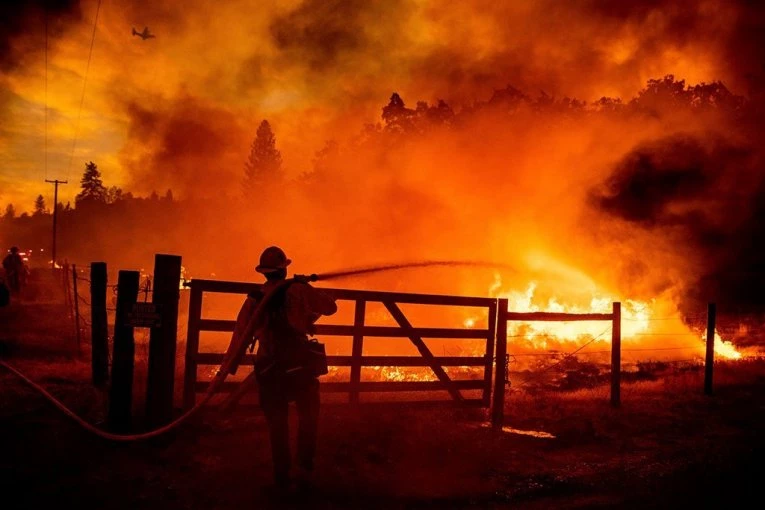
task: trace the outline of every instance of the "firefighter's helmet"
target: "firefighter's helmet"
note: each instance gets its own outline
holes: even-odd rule
[[[275,246],[271,246],[264,250],[260,257],[260,262],[256,269],[256,271],[264,274],[273,272],[287,267],[291,262],[291,260],[287,258],[283,250]]]

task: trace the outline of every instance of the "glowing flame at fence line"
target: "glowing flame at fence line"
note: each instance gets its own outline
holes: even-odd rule
[[[701,335],[702,342],[695,342],[699,338],[678,315],[674,305],[655,299],[647,302],[627,299],[622,301],[622,316],[621,329],[623,350],[629,352],[630,347],[639,346],[648,354],[657,339],[661,341],[662,347],[657,347],[656,351],[675,348],[670,346],[680,339],[684,347],[676,346],[677,350],[689,351],[700,357],[704,356],[706,332]],[[594,344],[610,344],[610,334],[604,331],[605,322],[530,322],[509,322],[507,329],[509,345],[525,351],[568,350],[594,338]],[[547,312],[581,314],[586,313],[611,313],[613,301],[620,301],[611,297],[593,295],[588,306],[565,305],[555,296],[542,305],[535,303],[535,293],[539,285],[532,280],[523,291],[503,291],[501,277],[495,274],[495,280],[489,288],[490,296],[508,300],[508,310],[516,312]],[[723,340],[719,333],[715,331],[715,355],[729,359],[739,359],[743,356],[730,342]],[[462,324],[468,328],[474,327],[479,319],[469,316]],[[656,317],[657,310],[673,315],[672,317]]]
[[[683,353],[684,358],[690,351],[695,359],[703,359],[705,352],[706,332],[694,332],[677,314],[677,309],[669,298],[661,296],[650,301],[622,300],[622,359],[632,350],[639,351],[642,359],[654,359],[675,349]],[[610,323],[605,321],[579,321],[534,322],[512,321],[507,326],[509,351],[536,353],[559,351],[561,355],[567,355],[591,340],[593,349],[585,348],[575,356],[597,353],[607,354],[611,343]],[[545,312],[578,314],[593,313],[611,313],[613,301],[620,301],[609,296],[593,295],[586,306],[564,304],[559,297],[551,297],[546,303],[538,304],[535,300],[538,283],[532,280],[522,291],[504,290],[500,276],[496,275],[489,289],[490,297],[508,299],[508,310],[516,312]],[[437,377],[430,367],[367,366],[362,368],[361,381],[438,381]],[[714,348],[716,357],[735,360],[743,357],[731,342],[725,341],[716,330]],[[447,373],[473,379],[482,378],[484,367],[446,367]],[[465,328],[486,327],[487,315],[466,317],[462,323]],[[327,380],[347,380],[348,375],[344,369],[331,366]],[[458,355],[473,356],[485,355],[483,351],[464,350]],[[682,346],[674,346],[679,338]],[[596,349],[599,344],[607,349]]]

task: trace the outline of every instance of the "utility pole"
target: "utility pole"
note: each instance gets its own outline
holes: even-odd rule
[[[56,265],[56,259],[57,219],[58,203],[57,196],[58,188],[59,184],[67,184],[69,181],[50,180],[46,179],[45,182],[54,184],[54,196],[53,219],[53,228],[52,251],[52,269],[55,269]]]

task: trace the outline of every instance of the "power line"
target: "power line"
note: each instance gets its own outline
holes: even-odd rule
[[[78,113],[70,158],[69,167],[67,173],[67,178],[70,175],[78,134],[82,110],[86,89],[87,82],[94,44],[99,13],[101,5],[101,0],[99,0],[95,16],[89,54],[84,77],[81,98]]]
[[[45,48],[44,52],[45,56],[45,96],[44,127],[44,177],[47,182],[48,176],[47,177],[48,164],[48,17],[47,8],[43,6],[44,12],[45,44]]]

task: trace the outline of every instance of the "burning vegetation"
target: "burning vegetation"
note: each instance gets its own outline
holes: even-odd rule
[[[421,270],[361,277],[353,284],[382,289],[507,297],[515,311],[604,311],[614,299],[623,302],[625,348],[684,348],[686,357],[701,353],[706,302],[716,301],[720,308],[718,355],[734,357],[763,343],[754,333],[762,319],[762,149],[761,9],[746,2],[589,2],[576,8],[556,2],[481,4],[438,9],[426,2],[303,2],[259,7],[257,16],[244,0],[214,7],[196,0],[180,10],[165,2],[96,8],[97,3],[39,2],[4,8],[17,29],[4,32],[3,101],[6,105],[2,147],[12,164],[3,171],[0,197],[8,206],[0,228],[2,242],[38,246],[47,238],[51,201],[39,177],[69,178],[61,190],[59,254],[70,261],[107,260],[117,268],[145,268],[155,252],[181,253],[190,276],[251,280],[254,257],[264,245],[280,244],[304,265],[301,272],[404,260],[439,259],[492,260],[515,270],[463,268]],[[597,337],[592,347],[609,340],[598,324],[515,324],[509,334],[518,352],[576,348]],[[30,192],[48,202],[29,217],[19,217]],[[85,161],[97,164],[98,179],[75,183]],[[143,26],[149,20],[153,39],[131,38],[126,26]],[[40,23],[46,7],[48,32],[32,32]],[[480,325],[486,318],[464,316],[465,326]],[[83,29],[96,21],[93,42]],[[88,196],[86,186],[101,188]]]

